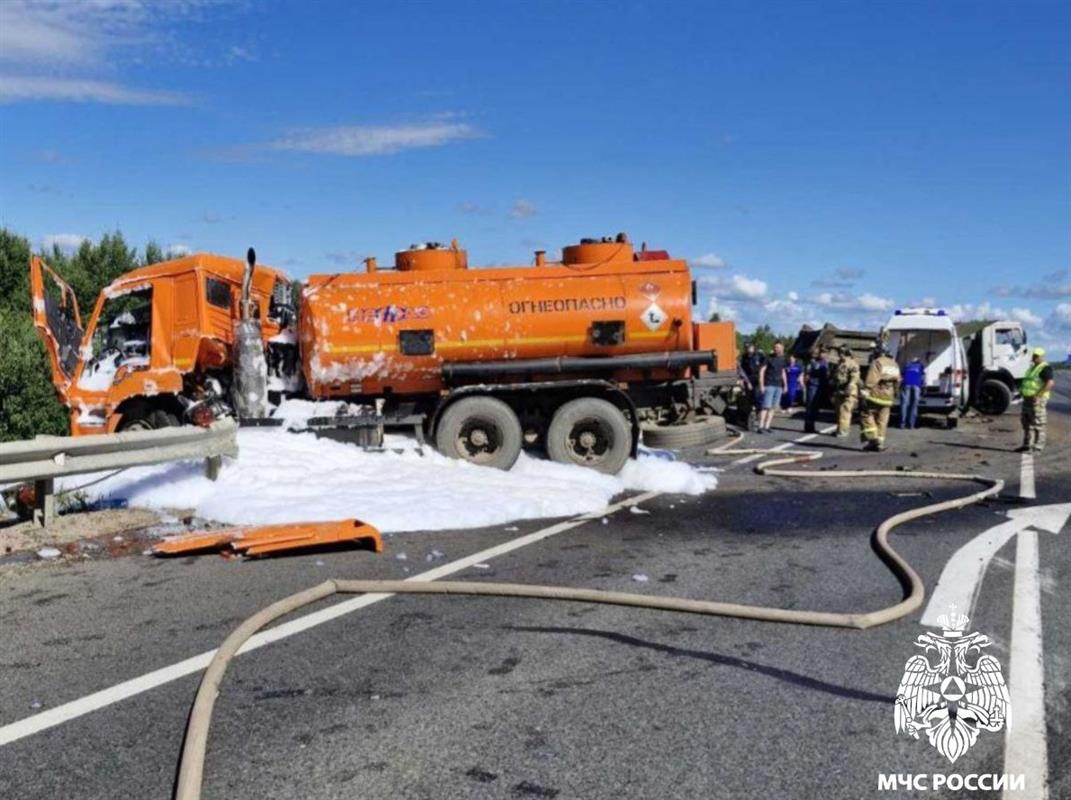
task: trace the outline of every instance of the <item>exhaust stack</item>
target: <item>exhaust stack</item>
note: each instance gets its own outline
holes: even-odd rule
[[[262,418],[267,416],[267,365],[264,352],[260,321],[255,315],[255,304],[251,296],[252,279],[257,256],[253,247],[247,250],[247,265],[243,278],[239,312],[240,317],[235,330],[233,373],[233,395],[234,407],[239,419],[250,418]]]

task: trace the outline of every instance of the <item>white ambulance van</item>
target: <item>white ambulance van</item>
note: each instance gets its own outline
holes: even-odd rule
[[[902,369],[917,356],[925,366],[925,381],[920,398],[919,412],[923,414],[940,414],[946,417],[948,428],[956,427],[961,412],[966,409],[970,396],[968,359],[952,318],[943,309],[927,308],[905,308],[896,310],[883,329],[886,339],[886,346]]]

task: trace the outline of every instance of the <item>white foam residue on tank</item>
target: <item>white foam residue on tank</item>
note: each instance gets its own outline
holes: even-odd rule
[[[319,354],[315,353],[310,361],[310,368],[315,379],[323,383],[357,381],[369,378],[386,378],[391,377],[390,365],[385,353],[381,351],[374,354],[369,358],[358,358],[324,364],[320,361]]]

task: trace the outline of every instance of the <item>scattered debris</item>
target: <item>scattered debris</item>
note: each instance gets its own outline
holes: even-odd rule
[[[43,547],[37,551],[38,557],[42,559],[47,560],[59,558],[62,554],[60,550],[54,547]]]
[[[638,515],[647,515],[651,513],[650,511],[646,510],[634,505],[635,506],[630,506],[630,513]]]
[[[636,573],[631,576],[633,581],[644,583],[649,582],[649,576],[645,574],[641,573]]]

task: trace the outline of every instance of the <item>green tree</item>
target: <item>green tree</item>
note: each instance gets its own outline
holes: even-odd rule
[[[24,312],[28,315],[31,308],[29,290],[28,267],[31,250],[29,242],[24,238],[16,235],[6,229],[0,228],[0,308],[15,309]]]
[[[737,332],[737,339],[738,349],[742,352],[745,345],[753,343],[758,351],[767,353],[772,351],[774,344],[778,342],[784,345],[786,352],[790,350],[795,341],[796,337],[790,334],[779,334],[774,332],[769,324],[762,324],[756,328],[752,334],[747,335]]]
[[[50,381],[51,369],[45,350],[34,329],[28,309],[0,308],[0,334],[3,338],[3,345],[0,349],[0,441],[29,438],[39,434],[63,435],[69,432],[67,414],[59,402]]]
[[[143,264],[149,265],[161,262],[165,260],[165,255],[159,244],[155,240],[151,240],[146,244]]]

